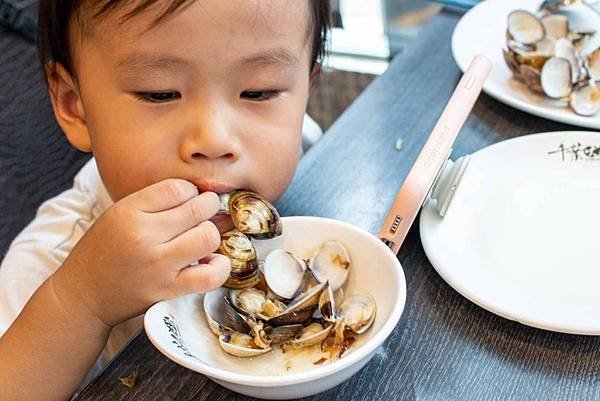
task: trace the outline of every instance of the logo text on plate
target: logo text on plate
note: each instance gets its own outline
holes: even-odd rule
[[[600,161],[600,144],[592,144],[588,145],[577,142],[577,143],[569,145],[562,143],[555,149],[547,153],[550,155],[556,154],[561,156],[563,161]]]

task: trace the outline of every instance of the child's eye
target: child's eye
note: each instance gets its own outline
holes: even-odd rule
[[[276,90],[266,90],[264,91],[243,91],[240,96],[243,99],[254,101],[264,101],[269,100],[275,97],[280,93]]]
[[[181,98],[181,94],[178,92],[137,92],[136,95],[140,100],[148,102],[157,103],[163,103],[175,100]]]

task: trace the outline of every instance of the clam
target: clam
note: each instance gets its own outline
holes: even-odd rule
[[[267,337],[271,342],[271,344],[278,344],[285,343],[295,338],[305,327],[301,324],[295,324],[293,325],[287,325],[275,327],[268,327],[264,330],[266,330]]]
[[[254,322],[251,324],[253,336],[253,340],[254,344],[260,348],[266,349],[270,348],[271,341],[266,335],[264,323],[261,321],[255,321],[252,319],[250,320]]]
[[[338,290],[334,291],[333,295],[334,295],[335,306],[336,305],[340,306],[343,301],[345,296],[345,294],[343,288],[339,288]]]
[[[239,357],[254,357],[270,351],[273,345],[300,348],[321,344],[321,351],[329,354],[328,359],[332,360],[341,356],[354,340],[353,336],[345,336],[344,332],[347,328],[358,333],[364,332],[371,325],[374,318],[375,307],[356,295],[345,301],[342,287],[347,280],[350,264],[350,256],[343,244],[334,240],[327,241],[319,247],[310,261],[310,269],[307,268],[307,262],[288,251],[272,250],[264,261],[259,261],[250,238],[236,229],[223,235],[219,251],[231,259],[232,271],[224,287],[204,295],[204,311],[211,331],[217,336],[220,347],[229,354]],[[226,204],[231,205],[231,196]]]
[[[230,333],[219,335],[219,344],[224,351],[232,355],[239,357],[252,357],[260,355],[270,351],[272,347],[262,348],[255,344],[254,337],[247,334],[231,332]]]
[[[343,317],[346,327],[356,334],[361,334],[370,328],[375,319],[376,313],[376,304],[374,298],[369,295],[358,294],[348,298],[340,305],[340,312]]]
[[[532,67],[541,72],[543,66],[552,56],[544,53],[532,52],[529,53],[519,54],[516,56],[517,60],[520,65],[527,65]]]
[[[592,116],[600,112],[600,88],[594,84],[589,83],[578,88],[571,94],[570,103],[571,108],[578,114],[584,116]]]
[[[339,289],[333,292],[334,307],[336,311],[336,318],[337,316],[337,307],[343,302],[344,296],[344,292],[343,288],[339,288]],[[321,300],[325,298],[323,294],[322,294],[319,300],[320,304],[319,308],[317,308],[313,314],[313,319],[323,319],[325,320],[321,312],[321,305],[325,303]]]
[[[319,307],[318,309],[323,319],[329,322],[335,322],[337,316],[336,307],[336,303],[333,291],[331,285],[327,281],[325,288],[322,292],[319,298]]]
[[[566,37],[568,39],[575,45],[577,46],[579,50],[580,50],[583,45],[588,41],[590,37],[594,35],[595,32],[577,31],[569,31]]]
[[[265,292],[255,287],[241,290],[232,290],[229,294],[229,300],[232,304],[239,312],[252,317],[256,317],[262,320],[268,320],[283,313],[288,307],[282,302],[276,299],[269,298]]]
[[[264,262],[263,271],[267,285],[276,295],[285,299],[291,299],[297,294],[303,283],[305,274],[306,267],[305,262],[291,253],[280,249],[277,249],[270,252],[267,256]]]
[[[545,34],[545,29],[543,24],[537,16],[525,10],[515,10],[508,15],[508,34],[515,40],[524,44],[533,44],[544,38]]]
[[[299,333],[298,337],[285,344],[296,348],[307,347],[319,344],[326,340],[334,326],[332,323],[324,327],[320,323],[314,322],[302,329],[303,330]]]
[[[584,56],[588,56],[596,51],[600,48],[600,32],[596,32],[593,34],[585,36],[585,39],[580,42],[579,48],[579,52]]]
[[[600,34],[593,26],[581,27],[578,20],[570,19],[570,15],[550,12],[546,9],[539,17],[529,11],[515,10],[509,14],[507,23],[506,40],[507,49],[503,49],[504,60],[515,77],[522,80],[530,90],[560,101],[560,105],[569,106],[579,115],[590,116],[598,113],[597,99],[598,83],[600,79]]]
[[[258,259],[258,265],[259,271],[258,276],[259,278],[257,284],[253,287],[268,294],[269,290],[269,289],[263,274],[264,260],[262,260]],[[272,298],[270,297],[267,295],[268,298]]]
[[[263,316],[268,319],[279,315],[283,313],[287,307],[284,303],[276,299],[270,299],[268,298],[263,305]]]
[[[551,98],[558,99],[566,97],[570,95],[572,91],[572,75],[570,62],[565,59],[557,57],[552,57],[543,66],[541,74],[541,85],[545,94]]]
[[[537,93],[544,93],[541,84],[541,75],[539,71],[534,68],[527,65],[520,65],[520,75],[523,80],[529,89]]]
[[[263,197],[253,192],[244,190],[239,190],[229,193],[220,195],[221,207],[219,213],[224,214],[230,214],[235,227],[241,232],[253,238],[260,239],[267,239],[275,237],[281,234],[282,228],[279,215],[275,208]]]
[[[571,80],[573,84],[579,81],[581,74],[581,66],[579,57],[572,43],[568,39],[562,38],[557,41],[555,47],[555,57],[563,58],[568,61],[571,67]]]
[[[536,52],[540,54],[543,54],[549,57],[553,56],[555,54],[555,50],[557,39],[556,39],[552,37],[548,36],[543,39],[537,42],[535,48],[536,46]]]
[[[346,326],[345,321],[343,316],[341,316],[332,327],[330,334],[330,336],[324,340],[321,346],[321,351],[329,353],[329,359],[334,360],[340,357],[346,350],[350,343],[346,341],[345,330]]]
[[[238,312],[228,301],[226,297],[227,290],[221,288],[210,292],[204,295],[203,306],[209,327],[216,335],[221,335],[227,332],[234,331],[242,333],[248,333],[252,330],[245,317]]]
[[[251,316],[259,316],[263,315],[264,305],[267,300],[266,293],[255,288],[248,288],[246,289],[229,291],[229,299],[234,307],[244,314]]]
[[[238,289],[251,287],[258,283],[259,279],[259,274],[258,263],[255,250],[249,238],[237,230],[234,230],[222,235],[221,243],[218,252],[228,257],[231,262],[231,271],[230,276],[223,286],[229,288]]]
[[[320,296],[326,285],[322,283],[311,288],[306,292],[299,295],[291,302],[283,313],[268,320],[267,324],[274,327],[278,326],[296,324],[303,324],[309,321],[318,305]]]
[[[513,74],[513,75],[517,76],[520,74],[519,70],[520,66],[516,58],[516,54],[512,51],[503,49],[503,56],[506,63],[509,68]]]
[[[594,52],[587,58],[586,65],[587,73],[590,79],[594,81],[600,81],[600,48]]]
[[[536,51],[536,45],[526,45],[515,40],[511,39],[507,40],[507,45],[508,49],[517,55],[522,55],[530,53],[535,53]]]
[[[541,22],[543,25],[546,33],[546,37],[550,37],[557,40],[562,38],[566,38],[569,32],[569,26],[568,17],[562,14],[549,14],[541,18]]]
[[[322,283],[329,281],[333,291],[335,291],[344,285],[348,276],[351,262],[348,252],[341,242],[334,240],[329,240],[322,245],[316,252],[309,262],[309,268],[317,280]]]

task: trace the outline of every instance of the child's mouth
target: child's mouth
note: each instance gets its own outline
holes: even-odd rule
[[[231,192],[237,189],[236,187],[230,185],[218,183],[202,183],[204,184],[196,185],[196,186],[199,192],[199,193],[208,192],[214,192],[218,194],[221,194]]]

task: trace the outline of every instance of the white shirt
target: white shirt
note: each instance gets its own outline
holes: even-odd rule
[[[72,188],[45,202],[40,206],[34,219],[12,242],[0,267],[0,336],[4,334],[40,285],[60,267],[74,246],[93,223],[113,203],[102,182],[93,157],[77,174]],[[142,328],[143,322],[142,315],[113,327],[105,347],[85,381],[87,382],[106,365],[123,346]]]
[[[72,188],[45,202],[40,206],[34,219],[12,242],[0,266],[0,337],[6,332],[38,287],[60,267],[75,245],[87,230],[106,209],[113,203],[102,182],[94,159],[92,157],[74,178],[74,184]],[[143,327],[143,316],[138,316],[114,327],[111,332],[107,344],[82,385],[90,381]],[[320,127],[305,114],[303,129],[303,151],[321,137]]]

